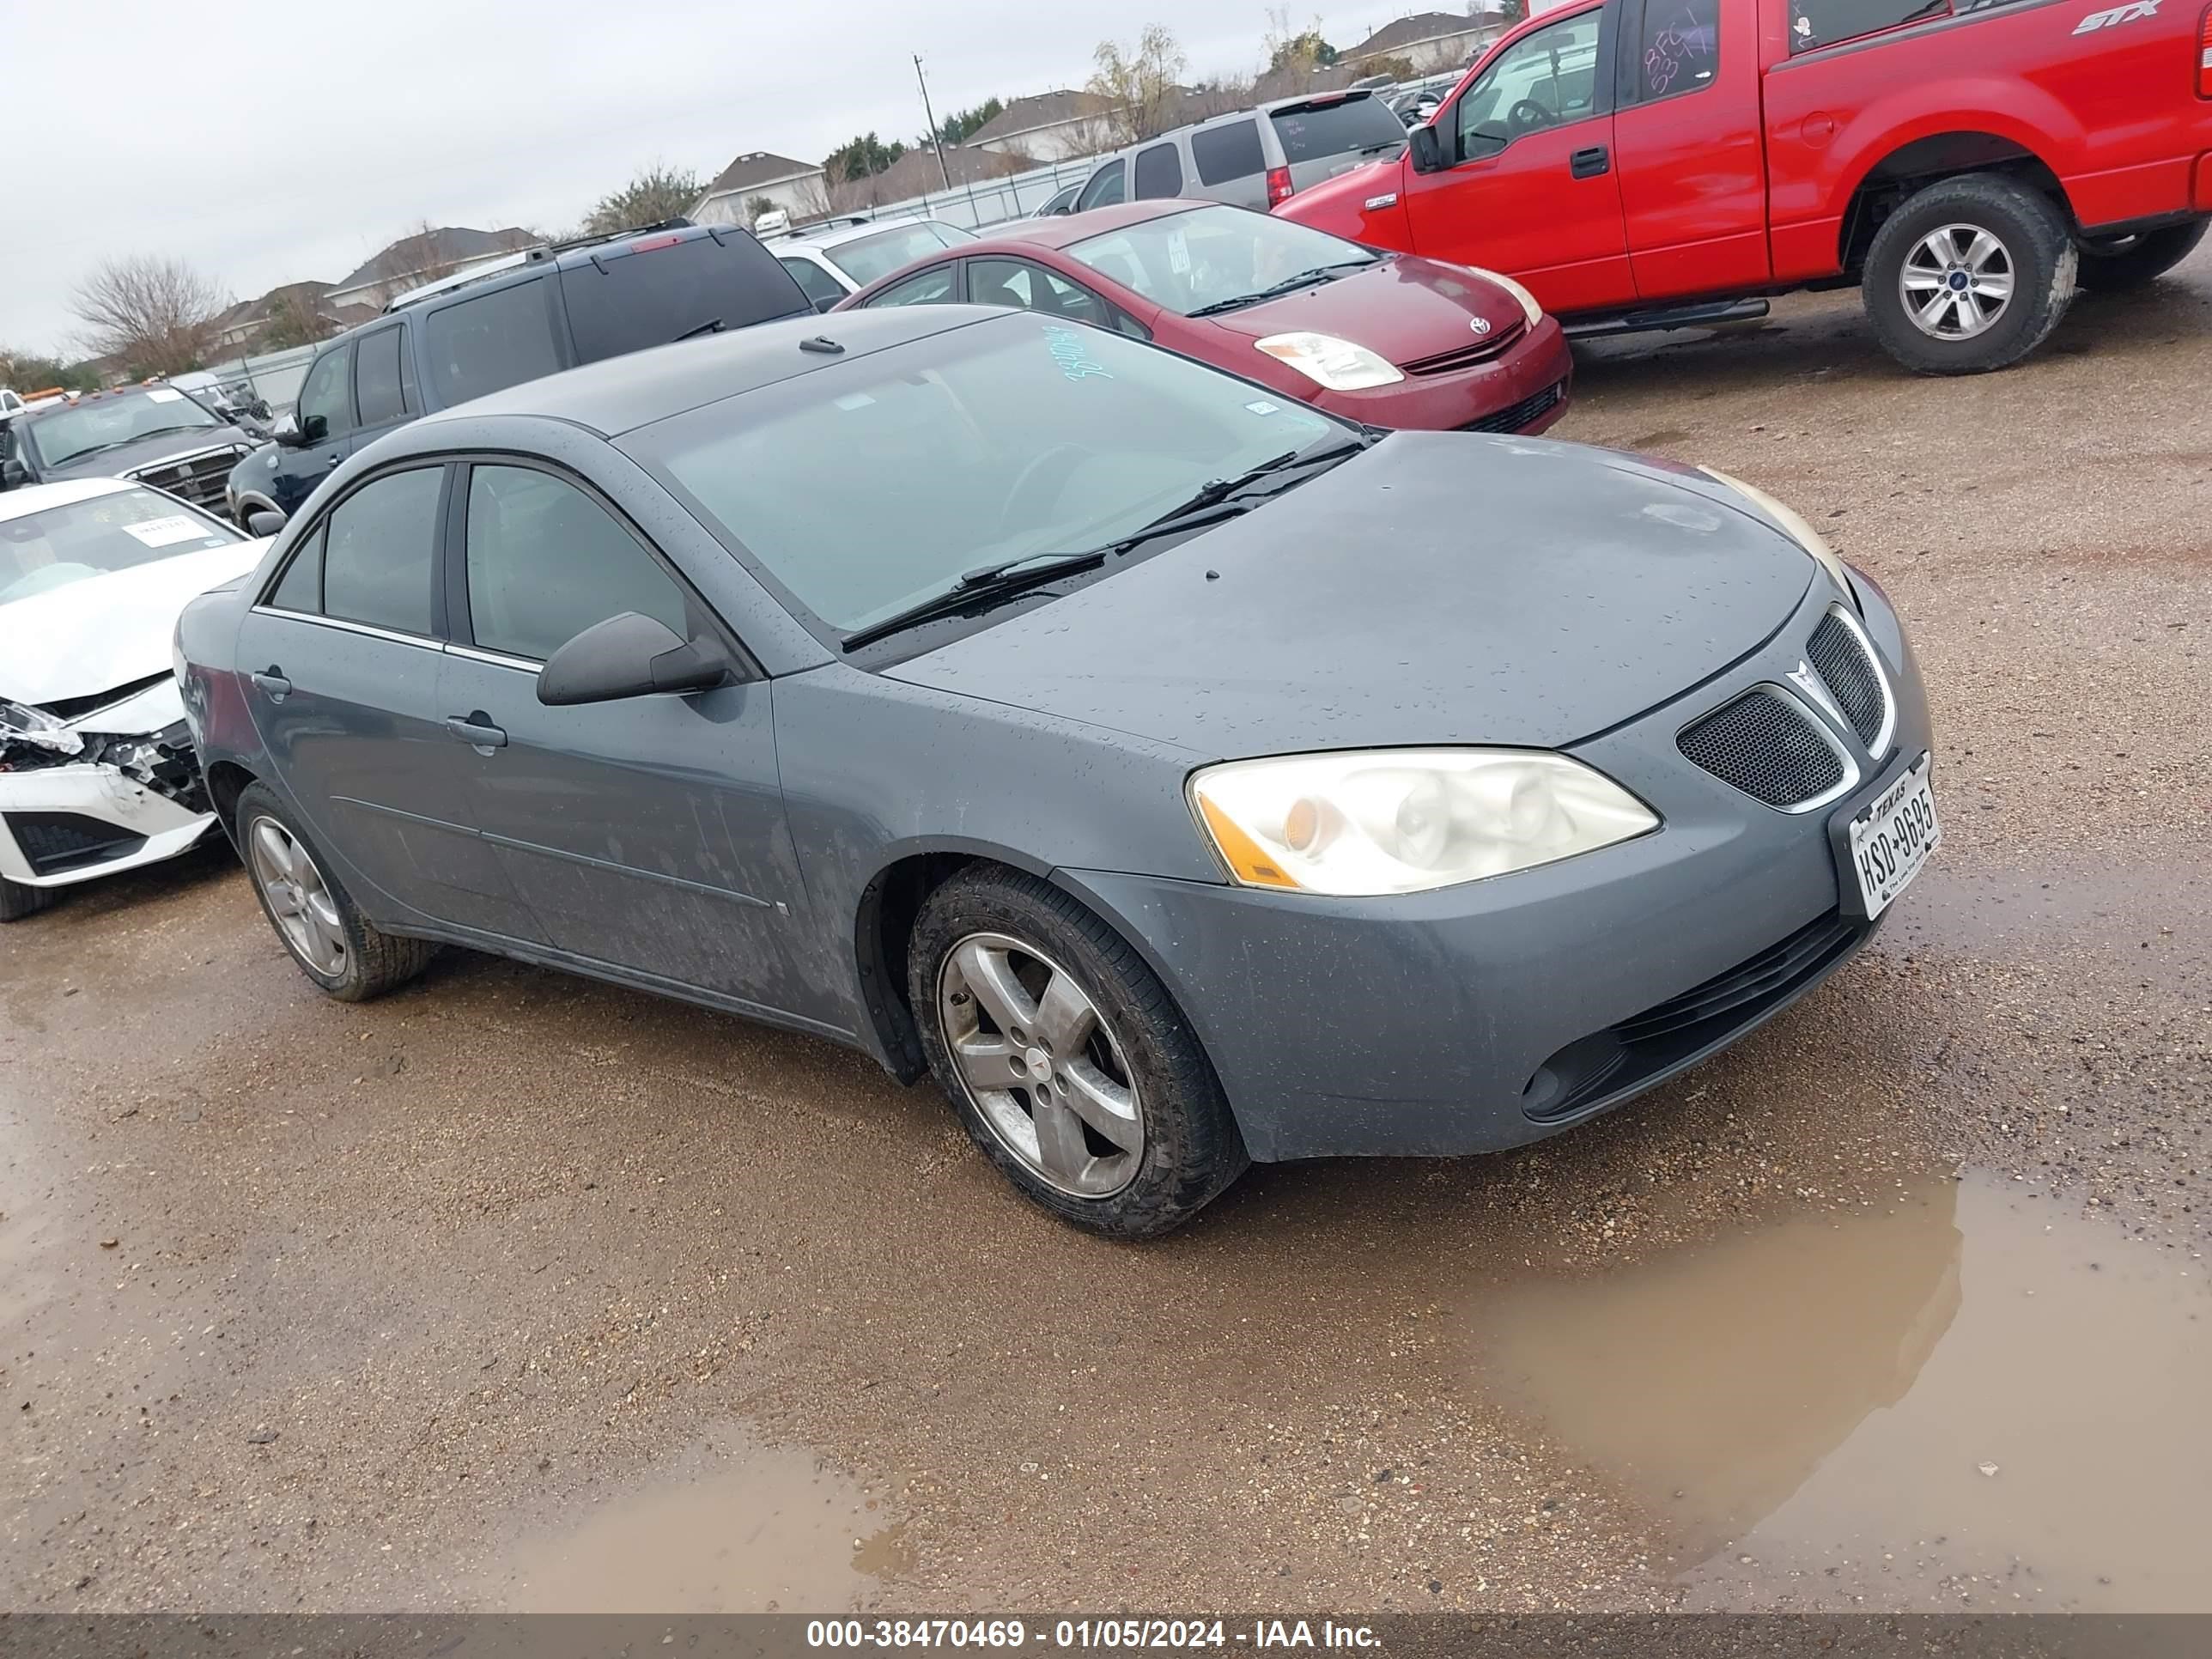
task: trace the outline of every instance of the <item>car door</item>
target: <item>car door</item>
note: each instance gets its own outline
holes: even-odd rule
[[[779,784],[769,681],[760,678],[704,691],[559,708],[539,703],[536,684],[541,663],[586,628],[628,611],[654,617],[686,639],[726,631],[668,562],[605,499],[571,475],[513,459],[475,460],[457,488],[447,582],[459,635],[443,666],[442,705],[461,725],[448,750],[471,775],[475,820],[556,948],[579,957],[775,1010],[802,1001],[791,951],[802,894]]]
[[[354,344],[354,397],[357,424],[351,448],[356,448],[422,413],[411,353],[407,349],[404,323],[397,321],[360,336]]]
[[[1406,170],[1404,190],[1414,251],[1429,257],[1498,269],[1522,281],[1550,310],[1570,313],[1621,307],[1634,299],[1619,175],[1613,159],[1613,40],[1620,0],[1562,17],[1504,46],[1434,123],[1445,164],[1431,173]]]
[[[1638,297],[1647,301],[1757,288],[1771,278],[1759,71],[1748,8],[1737,7],[1730,21],[1744,25],[1724,41],[1722,0],[1626,0],[1613,148]]]
[[[281,784],[342,866],[358,900],[374,918],[406,915],[508,938],[534,938],[534,923],[469,819],[467,801],[444,763],[453,743],[440,705],[442,605],[436,557],[450,468],[433,460],[373,475],[325,510],[294,544],[278,575],[242,622],[237,650],[249,673],[251,713]]]
[[[315,359],[303,381],[295,405],[296,441],[278,447],[268,486],[274,503],[289,514],[296,513],[307,497],[354,450],[356,422],[354,398],[353,342],[347,339]]]

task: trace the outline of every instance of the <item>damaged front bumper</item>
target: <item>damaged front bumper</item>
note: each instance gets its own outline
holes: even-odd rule
[[[0,877],[22,886],[46,888],[68,885],[174,857],[195,845],[215,823],[174,680],[164,679],[70,722],[42,718],[34,732],[0,723]]]

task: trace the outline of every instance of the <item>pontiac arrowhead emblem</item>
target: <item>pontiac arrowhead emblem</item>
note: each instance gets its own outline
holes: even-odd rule
[[[1788,676],[1814,703],[1835,719],[1839,725],[1846,723],[1841,710],[1834,702],[1826,682],[1802,659],[1799,664]]]

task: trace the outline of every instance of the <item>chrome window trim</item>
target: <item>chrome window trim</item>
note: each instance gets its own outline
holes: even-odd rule
[[[317,614],[300,612],[268,605],[257,604],[250,607],[252,613],[281,619],[314,624],[367,637],[437,652],[444,651],[445,642],[427,636],[416,635],[350,620]]]
[[[1899,716],[1898,704],[1892,682],[1880,655],[1858,618],[1842,603],[1832,604],[1826,614],[1840,621],[1866,655],[1883,696],[1883,719],[1875,738],[1866,746],[1877,770],[1894,744]],[[1834,696],[1833,688],[1829,688],[1831,696]]]
[[[446,653],[473,661],[538,675],[544,666],[541,661],[449,641],[443,647]]]

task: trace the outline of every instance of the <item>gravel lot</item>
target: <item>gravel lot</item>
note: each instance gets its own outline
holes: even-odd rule
[[[2082,301],[2039,360],[1986,380],[1912,381],[1877,351],[1850,295],[1785,303],[1763,327],[1594,348],[1563,435],[1715,464],[1792,501],[1887,586],[1912,628],[1935,701],[1944,850],[1859,964],[1733,1054],[1571,1137],[1494,1160],[1262,1168],[1185,1235],[1144,1249],[1085,1239],[1026,1208],[968,1147],[941,1103],[825,1044],[579,981],[451,952],[409,992],[360,1009],[321,1001],[280,951],[225,852],[109,884],[0,935],[0,1607],[50,1609],[534,1607],[1267,1609],[2062,1605],[2212,1607],[2212,1594],[2140,1562],[2107,1571],[2079,1528],[2006,1533],[2007,1516],[2118,1510],[2199,1536],[2188,1482],[2212,1464],[2206,1079],[2212,1076],[2212,256],[2144,295]],[[2017,1376],[2042,1353],[2106,1416],[1989,1424],[1960,1376]],[[2130,1355],[2198,1390],[2126,1392]],[[1735,1384],[1806,1408],[1765,1421]]]

